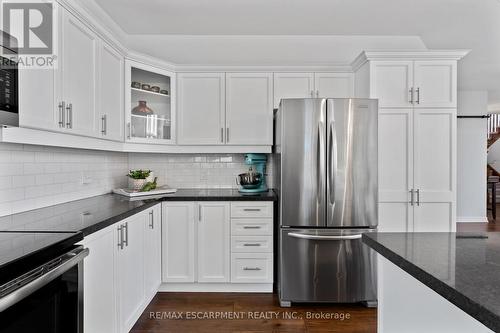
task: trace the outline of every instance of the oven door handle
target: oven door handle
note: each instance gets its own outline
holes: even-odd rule
[[[314,240],[349,240],[360,239],[362,236],[362,234],[344,235],[315,235],[311,234],[293,233],[288,233],[288,236],[296,238]]]
[[[11,282],[15,282],[21,285],[20,287],[0,298],[0,312],[1,312],[25,298],[52,281],[76,265],[81,261],[89,254],[89,250],[87,248],[79,247],[65,254],[60,257],[62,260],[59,265],[55,266],[50,262],[43,265],[33,270],[38,272],[41,268],[44,273],[37,278],[33,278],[31,271],[24,275],[26,279],[17,279]],[[34,280],[29,281],[31,276]]]

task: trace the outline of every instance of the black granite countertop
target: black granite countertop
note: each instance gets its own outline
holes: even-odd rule
[[[86,236],[149,208],[162,201],[274,201],[278,199],[272,189],[268,192],[250,196],[241,195],[237,190],[225,189],[180,189],[174,194],[150,196],[132,199],[114,194],[107,194],[38,209],[16,214],[0,217],[0,231],[43,231],[72,232],[80,231]]]
[[[165,201],[277,201],[277,196],[273,190],[266,192],[248,195],[248,194],[243,195],[237,189],[179,189],[176,193],[151,196],[146,196],[141,199],[151,199]]]
[[[393,263],[486,326],[496,332],[500,332],[500,232],[490,232],[483,234],[451,233],[368,233],[363,234],[363,242]]]

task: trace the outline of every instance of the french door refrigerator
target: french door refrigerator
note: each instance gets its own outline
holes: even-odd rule
[[[278,285],[281,306],[290,306],[292,302],[337,302],[341,303],[365,301],[369,304],[376,304],[376,264],[374,252],[361,242],[362,233],[375,231],[377,226],[378,167],[377,158],[378,101],[370,99],[283,99],[275,116],[274,176],[279,198],[279,217],[280,223]]]

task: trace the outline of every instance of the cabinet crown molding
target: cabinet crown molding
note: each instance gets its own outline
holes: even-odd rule
[[[394,51],[362,51],[351,64],[352,71],[357,71],[362,65],[368,61],[375,60],[455,60],[459,60],[466,56],[471,50],[463,49],[465,50],[423,50],[401,51],[402,50]]]

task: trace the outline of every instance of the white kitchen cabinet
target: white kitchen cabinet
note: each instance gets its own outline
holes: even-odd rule
[[[147,222],[148,214],[137,214],[125,220],[118,225],[115,230],[115,238],[124,246],[117,247],[116,258],[117,291],[118,307],[118,320],[120,327],[120,332],[128,332],[139,317],[143,310],[143,303],[145,299],[144,284],[144,271],[143,267],[144,253],[144,227]]]
[[[274,73],[274,108],[278,108],[281,99],[286,98],[309,98],[314,97],[315,93],[314,82],[314,73]]]
[[[237,145],[272,145],[273,139],[273,75],[270,73],[226,73],[226,144]]]
[[[394,107],[402,108],[407,107],[413,107],[411,95],[411,90],[413,86],[413,61],[409,60],[400,60],[396,61],[376,61],[371,65],[370,78],[370,88],[371,92],[370,97],[379,99],[379,108]]]
[[[116,241],[115,226],[110,226],[87,237],[82,243],[90,251],[88,256],[84,259],[84,312],[84,333],[117,333],[117,310],[115,292],[116,277],[115,272],[115,255]]]
[[[55,70],[51,69],[19,69],[19,123],[20,127],[25,127],[55,131],[59,131],[59,118],[60,114],[56,105],[55,86]]]
[[[144,226],[144,288],[146,301],[149,301],[156,293],[161,283],[161,204],[158,204],[147,211],[147,215],[146,222]]]
[[[198,202],[197,255],[197,282],[229,282],[230,278],[230,215],[229,202]]]
[[[325,98],[344,98],[353,97],[354,93],[354,79],[352,73],[314,73],[314,82],[316,97]]]
[[[129,142],[153,144],[171,144],[175,143],[176,117],[175,107],[176,95],[176,86],[175,73],[154,66],[150,66],[143,63],[130,60],[125,60],[125,82],[126,132],[127,130],[126,139]]]
[[[225,73],[181,73],[177,75],[178,99],[178,144],[212,145],[224,144],[225,140]]]
[[[97,104],[99,117],[99,126],[100,138],[118,141],[123,141],[124,137],[124,90],[123,86],[124,80],[124,60],[123,56],[105,42],[101,41],[99,45],[98,81]]]
[[[428,108],[428,107],[435,108],[457,108],[457,62],[453,60],[431,60],[427,61],[414,61],[414,73],[415,101],[416,99],[415,107]]]
[[[62,56],[59,64],[61,68],[60,72],[61,78],[59,87],[61,99],[65,103],[62,118],[64,126],[68,132],[75,134],[90,136],[98,136],[98,120],[99,116],[97,112],[96,101],[96,94],[97,72],[96,67],[97,61],[98,39],[95,33],[70,13],[63,11],[62,18]]]
[[[414,188],[418,190],[417,199],[420,204],[415,208],[415,213],[414,231],[455,231],[455,223],[454,225],[456,206],[455,199],[456,193],[456,109],[414,109]]]
[[[163,203],[162,210],[162,278],[163,282],[195,282],[195,276],[195,202],[169,202]]]
[[[357,69],[356,91],[368,91],[368,97],[379,99],[379,231],[411,232],[456,231],[456,90],[456,70],[457,62],[465,53],[454,51],[439,51],[431,52],[366,52],[357,59],[365,57]]]

